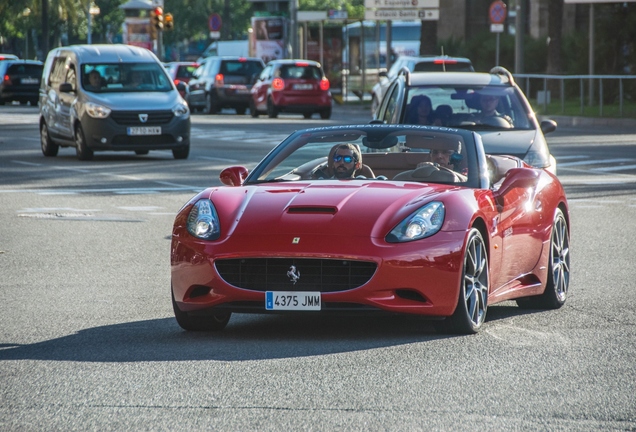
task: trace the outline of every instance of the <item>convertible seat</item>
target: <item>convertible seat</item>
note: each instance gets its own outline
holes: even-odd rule
[[[399,181],[425,182],[438,183],[458,183],[467,181],[466,176],[455,172],[449,169],[440,166],[431,162],[422,163],[422,166],[413,170],[405,171],[396,175],[392,180]]]

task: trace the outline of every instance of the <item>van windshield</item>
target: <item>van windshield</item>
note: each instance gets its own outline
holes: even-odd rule
[[[86,64],[82,65],[81,76],[82,86],[85,90],[98,93],[127,92],[166,92],[172,90],[173,86],[164,69],[161,65],[153,63],[120,63],[116,64]]]

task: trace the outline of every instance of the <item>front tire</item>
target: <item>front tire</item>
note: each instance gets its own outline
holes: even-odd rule
[[[548,267],[548,277],[545,290],[542,295],[519,299],[517,301],[518,306],[525,309],[557,309],[563,306],[566,300],[569,287],[570,277],[570,263],[569,240],[569,234],[567,222],[563,213],[560,209],[557,209],[553,224],[550,242],[550,253]]]
[[[183,148],[175,149],[172,150],[172,151],[174,159],[186,159],[188,158],[190,149],[190,145],[187,146]]]
[[[43,120],[40,129],[41,143],[41,147],[43,155],[49,157],[53,157],[57,156],[59,149],[59,145],[56,144],[51,140],[46,123]]]
[[[75,130],[75,134],[76,154],[79,160],[83,161],[87,161],[92,159],[94,154],[92,150],[88,148],[82,128],[79,124]]]
[[[478,332],[485,321],[488,303],[489,279],[488,259],[486,245],[479,230],[472,228],[469,233],[464,259],[462,279],[460,287],[458,303],[454,314],[442,321],[436,322],[438,329],[445,333],[474,334]]]
[[[181,311],[178,307],[174,298],[174,294],[172,292],[172,301],[173,309],[177,322],[182,329],[189,331],[219,331],[224,329],[230,320],[231,312],[219,313],[207,316],[192,316],[186,312]]]

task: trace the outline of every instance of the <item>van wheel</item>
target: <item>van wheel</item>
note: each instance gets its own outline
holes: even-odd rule
[[[87,145],[83,131],[81,126],[77,126],[75,130],[75,138],[76,152],[78,159],[84,161],[91,160],[93,157],[93,152]]]
[[[41,145],[42,152],[44,156],[51,157],[57,156],[59,150],[59,146],[52,141],[48,132],[48,128],[45,122],[43,121],[40,127]]]
[[[185,146],[187,147],[172,150],[173,156],[176,159],[187,159],[189,155],[190,146]]]

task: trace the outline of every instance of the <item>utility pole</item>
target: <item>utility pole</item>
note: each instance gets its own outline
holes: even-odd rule
[[[526,0],[517,0],[516,8],[515,35],[515,73],[519,74],[524,73],[524,45],[526,28],[525,30],[526,14]]]

